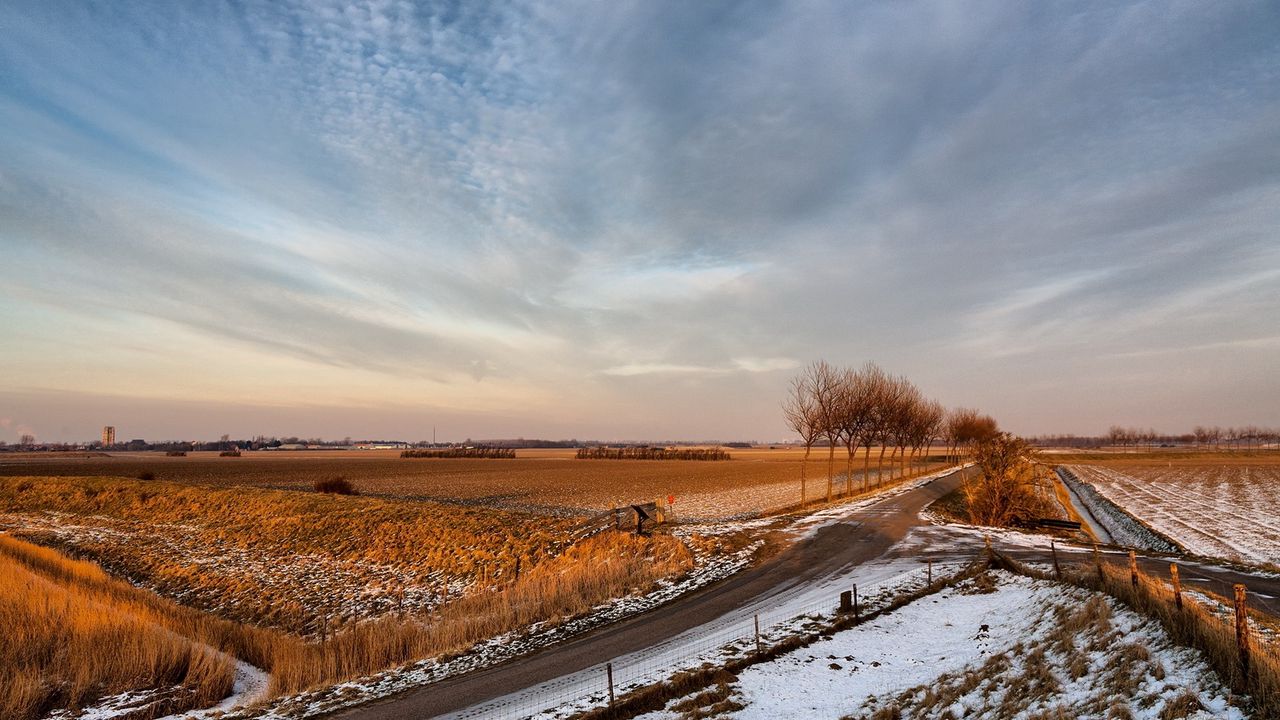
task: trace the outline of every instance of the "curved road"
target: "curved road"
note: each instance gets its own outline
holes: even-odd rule
[[[607,662],[716,619],[732,611],[792,587],[816,580],[881,556],[908,533],[913,526],[922,524],[917,515],[924,507],[956,488],[969,469],[952,473],[916,488],[849,512],[840,522],[830,524],[758,566],[752,567],[702,591],[682,597],[653,610],[548,647],[512,661],[437,682],[377,701],[340,711],[331,717],[385,720],[404,718],[427,718],[453,712]]]

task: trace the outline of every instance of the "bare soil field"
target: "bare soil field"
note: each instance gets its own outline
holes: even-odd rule
[[[37,454],[0,456],[0,475],[137,477],[148,472],[158,481],[310,491],[315,481],[341,476],[353,483],[362,494],[562,515],[587,516],[616,506],[674,496],[676,516],[682,520],[716,520],[756,515],[798,504],[802,450],[733,449],[732,460],[716,462],[649,460],[576,460],[573,450],[519,450],[516,459],[399,458],[398,451],[260,451],[237,457],[218,457],[216,453],[192,453],[185,457],[167,457],[162,453],[113,453],[108,457],[50,457]],[[807,501],[816,501],[826,496],[826,453],[816,449],[808,464]],[[842,452],[836,452],[835,473],[843,473]],[[860,483],[861,456],[855,462],[855,483]],[[871,473],[874,479],[878,449],[872,449]],[[845,489],[842,480],[837,480],[836,493]],[[939,457],[931,460],[940,468]]]
[[[1280,556],[1280,452],[1204,453],[1177,456],[1097,458],[1091,455],[1086,463],[1069,465],[1079,478],[1093,484],[1104,496],[1193,553],[1252,564],[1279,565]]]

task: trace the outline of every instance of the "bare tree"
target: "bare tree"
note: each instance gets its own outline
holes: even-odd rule
[[[840,436],[839,419],[843,374],[825,361],[819,360],[810,366],[809,371],[812,377],[812,389],[822,437],[828,442],[827,482],[826,501],[831,502],[832,496],[834,469],[834,453]]]
[[[915,409],[911,431],[911,438],[913,455],[922,452],[926,471],[928,467],[928,456],[933,442],[941,430],[945,414],[945,409],[938,401],[930,399],[920,401]]]
[[[810,368],[793,378],[787,398],[783,402],[783,413],[788,426],[799,436],[805,447],[805,452],[801,467],[801,507],[806,502],[806,475],[807,465],[813,445],[823,433],[820,415],[815,396],[812,370],[814,366]]]
[[[846,370],[842,382],[842,392],[839,405],[838,422],[841,440],[846,449],[846,490],[852,492],[852,465],[856,450],[867,438],[871,427],[873,404],[876,400],[876,389],[878,380],[885,374],[873,363],[869,362],[857,371]],[[864,469],[862,480],[862,488],[865,493],[867,487],[867,473]]]
[[[859,381],[864,385],[865,399],[865,418],[862,430],[861,443],[864,448],[863,491],[867,490],[869,479],[869,467],[871,448],[879,440],[883,410],[891,380],[889,376],[881,368],[869,362],[861,371]]]
[[[908,390],[909,383],[904,377],[886,377],[880,386],[872,415],[872,431],[875,440],[880,446],[877,468],[877,486],[883,483],[883,467],[885,453],[891,443],[896,442],[899,420]]]
[[[967,441],[966,435],[978,416],[978,411],[968,408],[955,408],[948,413],[944,426],[944,434],[949,447],[949,454],[954,462],[959,462],[959,447]]]
[[[899,461],[899,477],[906,477],[909,460],[907,450],[912,443],[914,426],[919,407],[925,401],[919,389],[904,377],[899,376],[896,380],[898,391],[895,395],[893,405],[889,410],[891,421],[890,436],[894,445],[891,461],[896,457]],[[891,463],[890,479],[893,479],[893,468]]]

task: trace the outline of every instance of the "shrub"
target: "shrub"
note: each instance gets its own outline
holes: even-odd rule
[[[229,450],[224,450],[218,454],[222,457],[239,457],[242,455],[238,449],[231,449]]]
[[[155,479],[155,473],[149,470],[145,470],[138,473],[137,478],[144,481],[151,481]]]
[[[516,455],[515,449],[488,447],[469,447],[463,448],[429,449],[407,450],[401,452],[401,458],[451,458],[515,459]]]
[[[187,455],[187,451],[176,450],[171,451],[167,451],[165,456],[174,457],[184,457]]]
[[[1051,501],[1039,492],[1036,485],[1038,470],[1035,450],[1024,440],[1006,433],[1002,433],[980,442],[975,446],[975,460],[980,472],[976,480],[965,479],[962,489],[970,523],[1002,527],[1027,522],[1053,513]]]
[[[359,495],[359,492],[353,484],[344,477],[340,476],[327,479],[319,480],[314,483],[314,488],[317,492],[344,495]]]
[[[730,454],[719,448],[688,448],[632,447],[614,448],[601,446],[588,448],[579,448],[576,454],[576,459],[641,460],[677,460],[712,461],[731,460]]]

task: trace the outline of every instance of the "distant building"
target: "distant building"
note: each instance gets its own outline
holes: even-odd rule
[[[102,442],[103,446],[111,446],[115,444],[115,430],[114,426],[104,426],[102,432]]]

